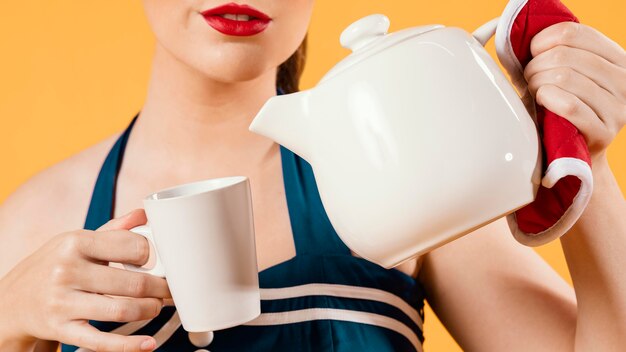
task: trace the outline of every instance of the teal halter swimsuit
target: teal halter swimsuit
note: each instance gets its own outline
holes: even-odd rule
[[[423,336],[422,332],[424,291],[417,281],[396,269],[387,270],[366,260],[353,256],[334,230],[322,205],[311,166],[304,160],[284,147],[280,146],[283,176],[289,215],[296,248],[296,257],[259,272],[261,292],[261,315],[250,323],[215,332],[213,341],[207,346],[192,345],[189,335],[181,326],[174,306],[165,306],[159,316],[150,321],[121,323],[91,321],[99,330],[125,334],[153,335],[159,345],[157,351],[256,351],[379,351],[422,351]],[[116,178],[121,165],[126,144],[135,119],[133,120],[111,149],[101,169],[94,189],[84,229],[95,230],[112,218],[115,200]],[[77,347],[62,345],[62,351],[76,351]]]

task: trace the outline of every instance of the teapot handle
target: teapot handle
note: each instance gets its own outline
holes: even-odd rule
[[[494,36],[497,29],[500,18],[500,16],[486,23],[477,29],[472,33],[473,37],[484,47],[489,40],[489,39]]]

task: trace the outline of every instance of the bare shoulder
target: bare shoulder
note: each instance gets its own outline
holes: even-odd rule
[[[38,173],[22,185],[0,205],[0,269],[0,278],[20,260],[31,253],[57,234],[82,228],[93,188],[101,165],[117,136],[111,136],[105,140]]]

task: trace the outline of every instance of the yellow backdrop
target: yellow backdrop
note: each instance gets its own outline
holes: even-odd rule
[[[59,1],[7,1],[0,13],[0,149],[0,201],[34,173],[66,157],[123,128],[142,104],[147,83],[151,53],[154,41],[144,19],[139,1]],[[471,30],[499,14],[507,1],[477,0],[473,1],[447,0],[430,1],[318,0],[310,31],[310,55],[303,82],[303,88],[312,87],[321,76],[348,52],[339,46],[338,37],[344,27],[361,16],[377,12],[387,14],[392,20],[391,30],[436,22]],[[623,26],[623,16],[626,12],[626,3],[622,0],[566,0],[566,4],[586,23],[597,28],[626,47],[626,32]],[[435,351],[455,351],[460,350],[428,309],[425,331],[426,339],[425,349]],[[610,162],[622,189],[626,191],[626,133],[622,132],[609,151]],[[566,266],[559,246],[557,242],[537,250],[568,280]],[[493,55],[493,42],[488,47]]]

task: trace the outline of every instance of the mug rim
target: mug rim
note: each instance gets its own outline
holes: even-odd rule
[[[159,190],[150,194],[144,198],[144,201],[151,202],[156,202],[173,200],[195,196],[220,190],[226,189],[247,181],[249,177],[243,176],[230,176],[226,177],[221,177],[186,183]]]

